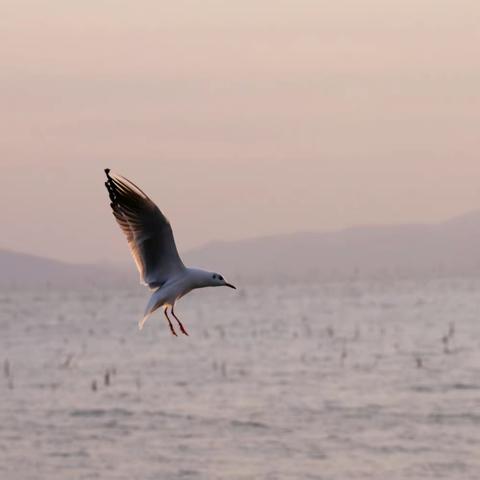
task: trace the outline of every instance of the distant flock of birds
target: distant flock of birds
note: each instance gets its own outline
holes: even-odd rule
[[[90,388],[92,392],[96,392],[100,389],[100,385],[107,387],[111,386],[113,379],[117,374],[117,369],[114,367],[105,369],[100,382],[95,377],[90,384]],[[451,322],[448,327],[448,330],[440,339],[443,354],[449,354],[453,353],[452,344],[456,332],[455,323]],[[7,357],[3,363],[3,375],[6,380],[8,389],[14,389],[14,378],[12,366],[10,361]],[[227,378],[227,363],[223,361],[219,363],[215,361],[212,366],[215,371],[219,371],[222,377]],[[343,367],[348,356],[347,345],[344,340],[340,355],[340,364]],[[69,353],[66,358],[58,367],[65,369],[71,368],[74,355]],[[420,369],[424,367],[424,358],[420,355],[416,354],[414,357],[414,365]],[[325,330],[326,336],[332,340],[335,336],[335,329],[331,326],[327,326]],[[135,381],[137,389],[141,389],[141,380],[137,377]],[[356,328],[353,340],[359,340],[360,336],[359,332]],[[224,338],[226,334],[222,333],[219,338]]]

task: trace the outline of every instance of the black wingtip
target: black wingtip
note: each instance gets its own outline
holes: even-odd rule
[[[111,202],[111,207],[114,208],[116,201],[116,189],[114,181],[110,176],[109,174],[111,169],[107,168],[103,171],[105,171],[107,177],[107,181],[105,182],[105,186],[107,189]]]

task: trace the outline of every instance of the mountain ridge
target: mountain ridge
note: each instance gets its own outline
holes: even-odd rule
[[[253,279],[266,279],[272,277],[329,280],[355,277],[464,275],[480,274],[480,209],[436,223],[418,223],[383,225],[357,225],[339,230],[315,232],[311,231],[266,236],[234,241],[215,241],[187,252],[183,255],[185,263],[219,271],[230,277],[247,277]],[[18,286],[46,284],[51,285],[65,284],[74,285],[124,285],[137,283],[133,263],[122,265],[76,264],[0,248],[0,284]]]
[[[232,242],[213,242],[189,252],[185,258],[206,265],[216,264],[224,271],[240,271],[244,274],[258,276],[259,271],[266,274],[280,274],[285,272],[295,277],[305,274],[324,279],[342,278],[356,274],[371,276],[378,274],[416,275],[421,274],[464,274],[480,273],[480,209],[437,223],[418,223],[383,225],[358,225],[339,230],[318,232],[302,232],[273,236],[268,236]],[[234,259],[241,258],[241,266]]]

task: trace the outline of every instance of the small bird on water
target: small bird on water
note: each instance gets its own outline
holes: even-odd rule
[[[112,174],[109,169],[105,169],[107,180],[105,184],[109,194],[113,215],[126,236],[133,257],[140,274],[141,283],[150,287],[154,291],[148,303],[143,317],[139,322],[139,329],[143,328],[144,323],[155,310],[162,308],[169,325],[172,334],[178,336],[167,313],[168,308],[177,322],[182,333],[188,335],[186,330],[174,311],[175,303],[181,298],[192,290],[197,288],[225,286],[236,289],[234,285],[230,284],[220,274],[199,269],[185,267],[178,253],[170,223],[157,206],[143,191],[132,182],[121,176]]]

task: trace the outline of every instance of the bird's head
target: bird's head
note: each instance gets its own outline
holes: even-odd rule
[[[211,272],[209,280],[210,286],[226,286],[231,288],[236,289],[236,287],[225,280],[223,276],[217,273]]]

